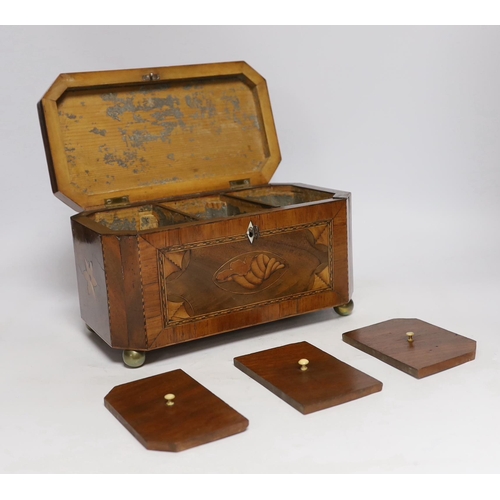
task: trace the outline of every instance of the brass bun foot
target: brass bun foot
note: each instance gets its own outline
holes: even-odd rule
[[[341,316],[349,316],[352,312],[354,307],[354,303],[351,299],[348,303],[340,306],[334,307],[335,312]]]
[[[137,368],[143,365],[146,357],[146,353],[144,352],[132,350],[124,350],[122,353],[122,358],[125,365],[131,368]]]

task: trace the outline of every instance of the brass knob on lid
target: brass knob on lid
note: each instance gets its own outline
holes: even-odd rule
[[[166,405],[169,406],[173,406],[174,404],[175,395],[170,393],[164,396],[164,398],[166,401]]]
[[[308,368],[309,360],[305,359],[300,359],[298,362],[298,363],[300,366],[300,370],[302,371],[306,371]]]
[[[406,334],[408,342],[411,343],[412,343],[414,339],[413,340],[414,332],[407,332]]]

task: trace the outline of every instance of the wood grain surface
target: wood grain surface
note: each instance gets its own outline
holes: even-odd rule
[[[247,185],[267,184],[278,165],[281,157],[266,82],[257,72],[244,62],[64,74],[60,75],[42,98],[39,110],[53,190],[64,202],[77,209],[105,206],[106,199],[126,197],[129,203],[144,202],[170,196],[230,188],[232,182]]]
[[[108,285],[106,277],[106,267],[104,263],[103,236],[97,232],[77,222],[72,220],[72,228],[75,262],[81,317],[85,319],[86,324],[106,342],[110,345],[112,344],[108,302]]]
[[[104,400],[105,405],[114,416],[137,438],[146,449],[176,452],[204,444],[242,432],[248,427],[249,421],[182,370],[175,370],[163,374],[120,385],[111,390]],[[165,394],[175,394],[174,406],[166,406]]]
[[[381,391],[382,387],[381,382],[347,364],[306,342],[300,342],[235,358],[234,365],[255,380],[303,414],[307,414],[341,404]],[[307,370],[302,371],[297,361],[306,358],[309,362]]]
[[[474,359],[476,351],[476,342],[470,339],[417,319],[392,319],[387,321],[352,331],[343,334],[343,340],[353,346],[416,378],[422,378],[456,366]],[[414,332],[413,342],[408,342],[406,332]]]

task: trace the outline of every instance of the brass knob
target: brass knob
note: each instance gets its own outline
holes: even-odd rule
[[[175,395],[170,393],[164,396],[164,398],[166,401],[166,405],[169,406],[173,406],[174,404]]]
[[[300,359],[298,362],[298,363],[300,366],[300,370],[302,371],[306,371],[308,368],[309,360],[305,359]]]
[[[406,334],[408,342],[411,343],[412,343],[414,339],[413,340],[414,332],[407,332]]]

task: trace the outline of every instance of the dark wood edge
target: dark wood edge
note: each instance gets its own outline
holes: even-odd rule
[[[53,160],[51,152],[46,123],[45,116],[43,108],[42,99],[37,104],[37,110],[41,131],[42,138],[47,162],[51,185],[52,191],[54,193],[56,193],[58,189],[57,186],[57,180],[55,175],[54,168]]]
[[[393,367],[398,369],[403,372],[416,378],[420,378],[418,374],[418,370],[407,365],[391,357],[386,356],[375,350],[361,343],[356,340],[349,337],[347,333],[342,334],[342,340],[348,344],[380,360]]]
[[[335,199],[336,198],[347,199],[351,197],[351,193],[347,191],[331,189],[332,188],[325,188],[313,185],[310,185],[302,183],[295,183],[285,184],[281,183],[273,185],[292,185],[298,187],[324,192],[331,193]]]
[[[139,443],[147,449],[147,443],[142,438],[127,421],[108,401],[105,397],[104,400],[104,405],[110,412],[124,427],[126,429],[136,438]],[[168,449],[165,451],[179,451],[172,448],[173,449]]]
[[[452,358],[418,370],[418,375],[419,376],[415,377],[420,379],[453,368],[470,361],[474,360],[476,352],[474,348],[474,351]]]
[[[474,346],[474,351],[457,356],[444,361],[441,361],[432,365],[419,369],[412,367],[398,360],[377,351],[347,335],[351,332],[347,332],[342,335],[342,340],[348,344],[405,373],[412,376],[417,379],[421,379],[460,365],[475,359],[476,348]]]
[[[247,357],[245,356],[239,356],[241,357],[234,358],[233,362],[235,367],[239,369],[249,377],[257,382],[262,386],[297,410],[303,414],[306,414],[306,410],[302,405],[292,398],[285,393],[281,391],[275,386],[268,381],[257,374],[253,371],[248,368],[244,364],[240,362],[240,358]]]
[[[349,300],[351,300],[353,295],[354,282],[353,261],[353,252],[352,229],[352,199],[350,193],[344,193],[346,201],[346,209],[347,231],[347,260],[348,272],[347,276],[348,282],[348,292]]]

